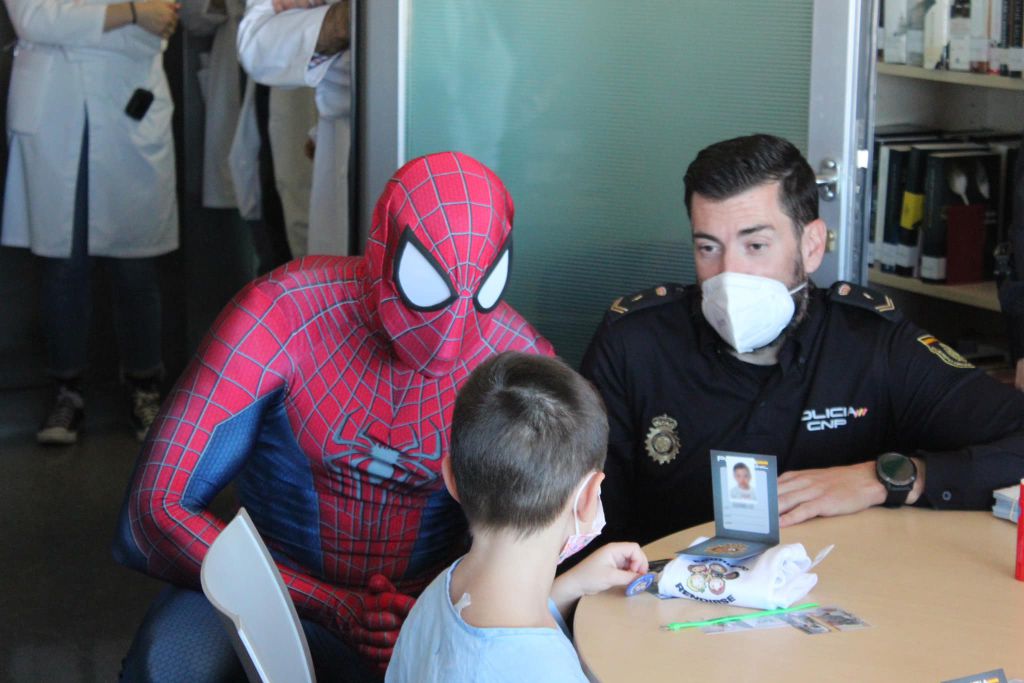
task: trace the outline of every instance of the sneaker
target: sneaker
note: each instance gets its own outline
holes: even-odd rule
[[[139,387],[135,387],[132,391],[131,397],[132,401],[132,421],[135,431],[136,437],[140,442],[144,440],[161,406],[161,398],[158,390]]]
[[[78,432],[78,427],[84,416],[84,401],[80,393],[62,384],[59,388],[53,408],[37,433],[37,441],[42,444],[55,445],[69,445],[77,442]]]

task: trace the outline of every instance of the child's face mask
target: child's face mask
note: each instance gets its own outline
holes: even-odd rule
[[[605,515],[599,493],[597,510],[589,532],[581,534],[579,517],[577,511],[577,507],[581,493],[595,473],[591,473],[582,483],[575,496],[573,504],[573,513],[575,525],[575,533],[568,537],[559,556],[559,563],[581,550],[600,534],[605,524]]]

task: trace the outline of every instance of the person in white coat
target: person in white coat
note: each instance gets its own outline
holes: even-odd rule
[[[101,260],[110,277],[121,368],[133,389],[132,415],[137,435],[143,437],[159,406],[158,384],[162,371],[160,340],[160,301],[155,258],[178,247],[178,222],[171,120],[173,108],[161,58],[165,42],[176,28],[178,5],[160,0],[109,3],[102,0],[4,0],[18,38],[9,91],[7,126],[9,153],[2,222],[2,245],[28,248],[40,258],[42,323],[47,340],[49,372],[58,382],[57,400],[36,436],[41,443],[75,443],[84,407],[79,383],[86,366],[92,261]]]
[[[254,80],[270,86],[315,88],[318,119],[316,134],[308,245],[308,253],[344,255],[349,253],[349,155],[351,144],[351,93],[350,0],[333,1],[325,5],[323,0],[249,0],[238,32],[238,51],[241,64]]]
[[[244,99],[241,88],[243,80],[236,49],[238,26],[245,9],[244,0],[181,0],[181,24],[189,33],[202,37],[211,37],[209,52],[199,53],[200,67],[197,74],[205,111],[203,147],[202,201],[204,207],[214,209],[238,209],[245,220],[261,220],[261,184],[258,176],[260,139],[258,131],[253,83],[246,84]],[[287,242],[293,258],[306,254],[313,164],[304,152],[310,129],[317,123],[313,91],[309,89],[274,89],[270,91],[268,132],[274,169],[274,184],[281,201]]]

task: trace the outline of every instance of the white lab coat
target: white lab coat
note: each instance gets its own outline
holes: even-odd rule
[[[182,0],[180,15],[181,23],[189,32],[199,36],[213,36],[209,53],[204,57],[200,54],[201,64],[197,75],[205,107],[203,151],[202,204],[208,208],[234,208],[238,206],[228,161],[228,157],[241,109],[240,69],[237,58],[236,46],[238,25],[244,11],[244,0],[224,0],[224,13],[213,10],[210,0]]]
[[[247,87],[244,105],[240,88],[241,78],[236,46],[238,26],[245,9],[244,0],[223,0],[223,11],[215,10],[210,0],[183,0],[180,16],[182,23],[189,32],[201,36],[213,36],[209,52],[200,54],[201,65],[197,75],[205,104],[203,175],[202,180],[203,206],[210,208],[239,208],[241,215],[250,220],[258,220],[261,216],[258,158],[260,141],[255,118],[254,93]],[[270,91],[269,133],[275,172],[275,184],[282,203],[287,238],[293,256],[298,257],[306,254],[312,172],[312,162],[305,156],[304,145],[310,129],[317,121],[312,91],[306,88],[291,90],[275,88]]]
[[[293,257],[298,258],[308,253],[308,233],[313,164],[305,155],[305,144],[317,115],[312,90],[308,88],[285,89],[271,87],[269,91],[268,133],[274,166],[275,186],[282,205],[287,240]],[[246,220],[259,220],[262,216],[262,190],[259,174],[259,150],[261,143],[258,128],[255,101],[255,81],[250,79],[247,85],[244,99],[230,149],[229,162],[237,198],[238,211]]]
[[[271,88],[269,95],[268,132],[274,166],[275,186],[282,205],[287,239],[294,259],[303,256],[310,252],[309,235],[310,212],[313,180],[314,162],[306,156],[305,145],[311,131],[317,120],[317,111],[313,91],[308,88],[289,89],[281,88]]]
[[[178,222],[171,118],[173,107],[161,59],[164,43],[156,36],[130,25],[104,33],[105,0],[4,0],[18,38],[8,100],[7,133],[10,148],[4,202],[2,241],[5,246],[27,247],[40,256],[66,257],[70,255],[76,181],[86,112],[89,120],[89,197],[88,248],[91,255],[119,257],[148,257],[172,251],[178,247]],[[142,120],[137,122],[123,112],[136,88],[148,89],[156,96]]]
[[[349,204],[348,171],[351,130],[351,59],[349,51],[318,62],[313,60],[316,43],[328,6],[274,13],[271,0],[248,0],[246,11],[239,28],[238,41],[239,59],[246,71],[257,81],[271,86],[315,88],[318,116],[312,190],[310,204],[309,253],[344,255],[348,253],[349,233]]]

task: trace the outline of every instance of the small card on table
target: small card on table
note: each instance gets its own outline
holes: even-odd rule
[[[697,545],[686,548],[680,553],[688,556],[736,559],[743,559],[758,554],[779,543],[779,526],[777,476],[777,462],[775,456],[726,451],[712,450],[710,455],[716,532],[714,537]]]
[[[1007,683],[1007,679],[1004,670],[1001,668],[998,669],[971,675],[947,680],[942,683]]]

